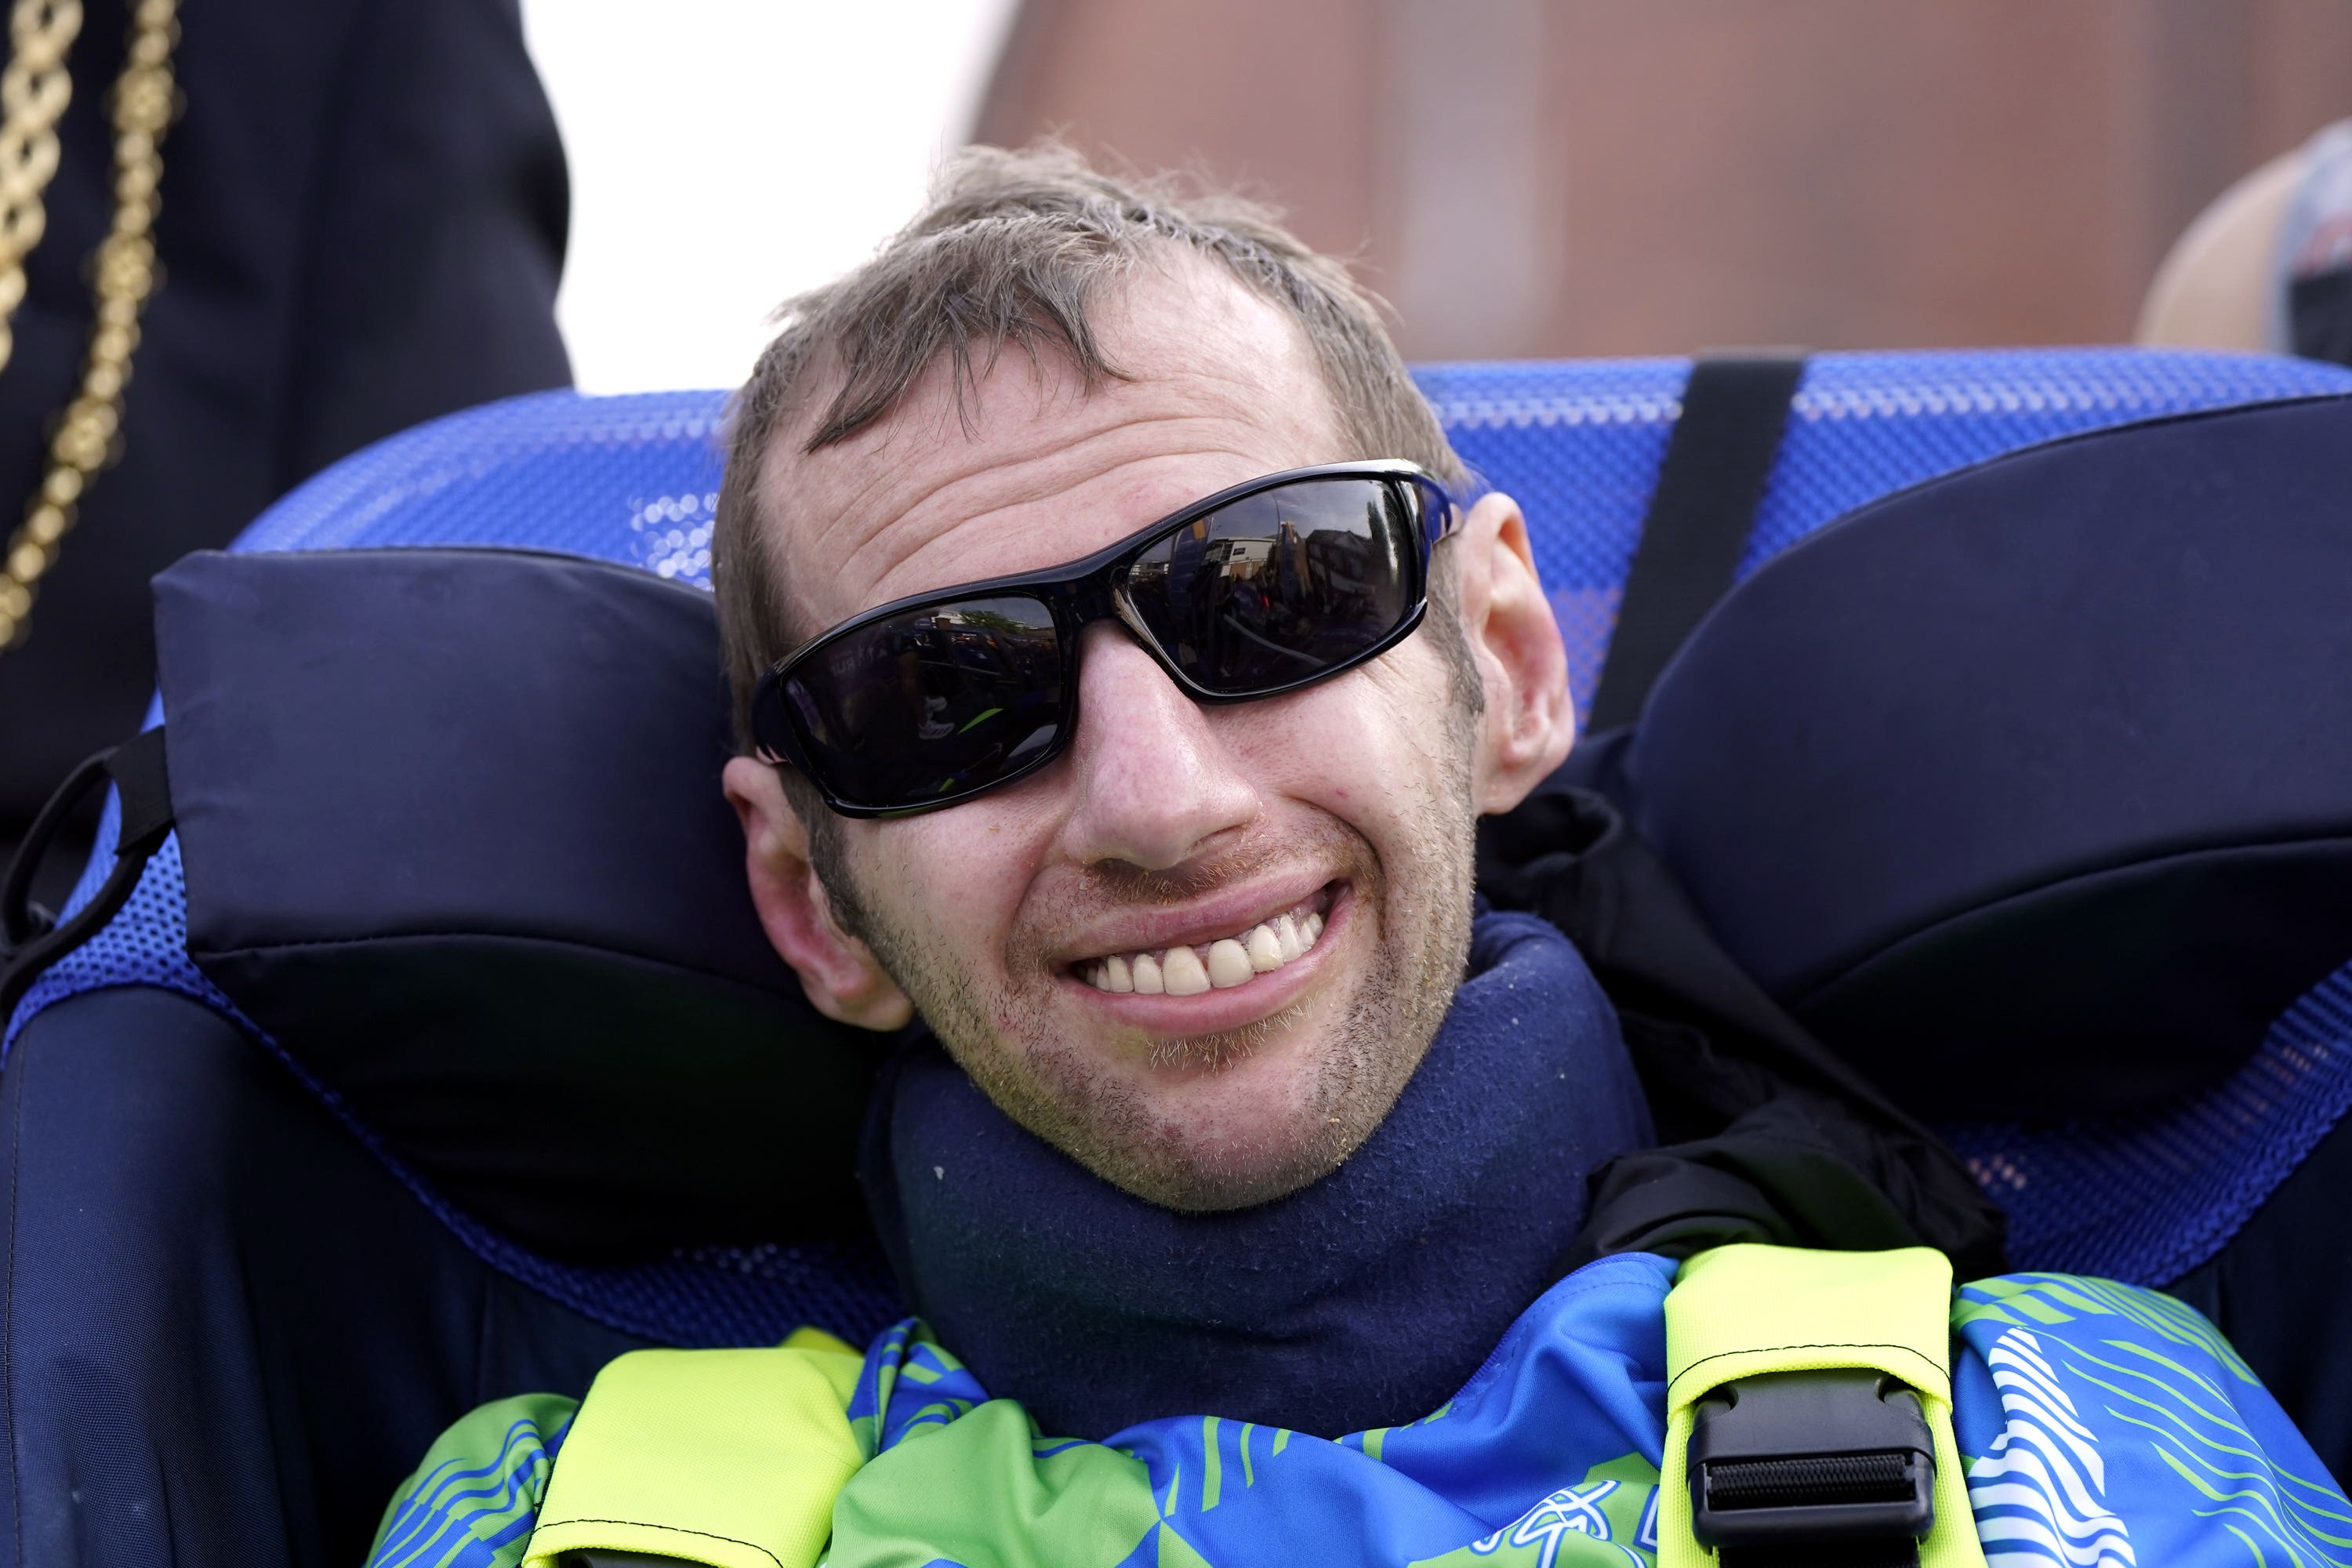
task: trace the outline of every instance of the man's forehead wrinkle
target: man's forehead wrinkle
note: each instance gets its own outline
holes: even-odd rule
[[[850,521],[867,510],[887,520],[913,511],[939,489],[961,477],[951,468],[923,490],[908,497],[890,497],[877,506],[875,497],[902,479],[914,463],[907,461],[929,449],[979,449],[979,442],[960,414],[937,368],[924,375],[894,415],[818,453],[803,455],[799,461],[814,466],[821,474],[848,471],[854,479],[833,511],[836,521]],[[1040,376],[1041,403],[1046,390]]]
[[[1098,325],[1128,378],[1086,387],[1072,368],[1017,354],[999,358],[961,409],[953,368],[942,360],[928,369],[889,416],[812,454],[791,443],[771,447],[767,476],[779,492],[798,479],[790,553],[803,568],[787,586],[814,615],[810,632],[890,599],[1075,559],[1223,484],[1284,466],[1364,455],[1339,449],[1343,426],[1303,333],[1237,282],[1176,270],[1118,290]],[[1097,485],[1086,506],[1104,524],[1081,549],[1049,511],[1028,511],[1029,530],[1004,518]],[[1127,469],[1139,474],[1131,494],[1105,484]],[[1023,537],[1042,534],[1060,542],[1023,555]],[[1200,459],[1231,471],[1202,483]],[[1143,472],[1161,461],[1169,477],[1155,487]],[[959,543],[987,539],[984,566],[978,548]]]
[[[763,508],[780,531],[790,526],[797,535],[792,553],[805,570],[785,574],[781,586],[792,595],[804,576],[829,580],[838,570],[825,568],[826,547],[844,528],[855,527],[865,504],[875,492],[889,484],[907,465],[887,460],[889,454],[915,438],[915,416],[910,409],[907,416],[882,421],[849,439],[814,452],[803,451],[795,434],[782,431],[768,449],[761,472],[763,490],[788,489],[797,477],[802,504],[792,508],[789,519],[781,507]],[[829,624],[826,612],[820,608],[813,619],[796,628],[803,635],[814,635]],[[846,492],[838,499],[827,493],[828,486],[845,482]],[[803,609],[810,609],[813,595],[798,594]]]
[[[1168,462],[1171,454],[1156,447],[1150,451],[1108,455],[1104,461],[1085,465],[1046,487],[1016,482],[1003,466],[956,476],[929,490],[924,501],[895,521],[868,533],[844,563],[840,575],[854,578],[873,552],[896,543],[920,512],[938,519],[930,527],[918,523],[913,547],[875,572],[860,609],[909,595],[1053,564],[1069,554],[1057,549],[1034,561],[1021,557],[1018,535],[1005,530],[992,569],[981,574],[953,569],[933,581],[923,568],[940,546],[980,530],[997,536],[992,521],[1114,480],[1123,473]],[[1104,523],[1102,544],[1134,531],[1193,497],[1171,491],[1148,515],[1121,516],[1121,503],[1114,498],[1089,510]],[[1071,455],[1139,426],[1177,423],[1198,416],[1171,413],[1128,422],[1063,448],[1024,458],[1015,468],[1024,470],[1044,462],[1066,463]],[[989,482],[1012,491],[1004,500],[969,510],[947,502],[947,499],[967,485]],[[1187,445],[1183,458],[1212,456],[1249,460],[1254,455],[1230,442],[1208,441]],[[897,588],[883,591],[894,577],[901,580]]]

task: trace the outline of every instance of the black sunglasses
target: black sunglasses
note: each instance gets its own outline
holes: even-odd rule
[[[1115,618],[1196,703],[1232,703],[1290,693],[1362,664],[1402,641],[1424,617],[1429,552],[1454,527],[1458,510],[1441,484],[1414,464],[1395,460],[1327,465],[1271,474],[1214,493],[1086,558],[1063,566],[950,587],[878,606],[814,637],[772,668],[754,694],[753,733],[763,757],[796,767],[844,816],[887,816],[945,807],[1026,775],[1058,756],[1076,725],[1076,650],[1085,626]]]

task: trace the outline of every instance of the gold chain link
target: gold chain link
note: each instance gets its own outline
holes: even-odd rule
[[[121,407],[142,311],[158,277],[152,230],[160,203],[161,142],[175,110],[173,51],[177,40],[177,0],[135,0],[128,54],[110,99],[114,135],[114,207],[110,230],[95,253],[92,285],[95,314],[81,379],[50,437],[47,472],[0,559],[0,653],[24,639],[38,582],[55,564],[61,540],[77,520],[79,502],[96,475],[117,453]],[[58,163],[56,124],[71,94],[65,58],[81,24],[80,0],[16,0],[11,16],[12,58],[0,79],[0,369],[14,347],[5,324],[25,293],[24,260],[45,228],[42,195]]]
[[[59,146],[55,128],[71,96],[71,84],[65,62],[83,20],[79,0],[17,0],[11,19],[11,58],[0,79],[0,366],[5,366],[14,347],[6,323],[25,294],[24,261],[45,231],[44,194],[59,163]]]

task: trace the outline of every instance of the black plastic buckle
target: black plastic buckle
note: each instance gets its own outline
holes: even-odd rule
[[[1724,1384],[1700,1399],[1687,1453],[1694,1531],[1699,1544],[1723,1552],[1725,1568],[1771,1568],[1781,1563],[1864,1568],[1908,1568],[1917,1563],[1917,1544],[1933,1526],[1934,1446],[1920,1397],[1913,1388],[1874,1368],[1833,1368],[1759,1374]]]

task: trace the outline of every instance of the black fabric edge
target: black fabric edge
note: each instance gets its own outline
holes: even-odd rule
[[[451,942],[544,948],[637,964],[669,974],[717,984],[747,995],[768,998],[783,1005],[810,1005],[801,992],[769,988],[721,972],[682,964],[672,960],[564,938],[521,933],[457,929],[390,931],[354,936],[203,948],[190,942],[186,950],[192,962],[218,985],[208,965],[231,962],[241,957],[273,958],[321,949],[360,949],[414,942]],[[886,1033],[866,1030],[881,1041],[891,1037]]]
[[[2352,847],[2352,823],[2338,832],[2301,833],[2287,837],[2168,847],[2134,858],[2073,868],[1931,917],[1879,943],[1861,956],[1839,959],[1834,973],[1807,983],[1802,992],[1784,1005],[1796,1014],[1814,1005],[1823,994],[1896,950],[1962,922],[2053,892],[2117,875],[2158,868],[2171,863],[2269,849],[2321,848],[2335,846]]]

